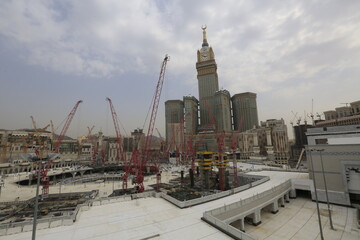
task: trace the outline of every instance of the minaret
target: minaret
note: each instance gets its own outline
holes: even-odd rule
[[[214,128],[210,124],[215,117],[213,116],[214,112],[214,95],[219,89],[217,70],[217,65],[214,58],[214,54],[212,49],[209,45],[207,41],[206,30],[207,26],[202,26],[203,34],[203,39],[202,48],[197,51],[197,61],[196,65],[197,73],[198,84],[199,94],[200,116],[200,124],[199,131],[206,130],[210,128]]]

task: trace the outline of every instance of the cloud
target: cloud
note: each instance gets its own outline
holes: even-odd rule
[[[340,102],[333,97],[340,91],[342,99],[348,97],[350,102],[357,100],[359,89],[358,81],[360,62],[360,11],[360,2],[355,0],[343,1],[330,0],[326,1],[245,1],[233,0],[217,1],[213,0],[187,1],[176,0],[136,1],[101,0],[83,1],[33,1],[0,1],[0,49],[12,49],[17,58],[35,69],[39,67],[55,74],[64,74],[70,79],[98,80],[121,84],[126,83],[128,89],[136,89],[140,86],[146,91],[158,77],[161,61],[166,53],[172,58],[168,65],[165,97],[169,99],[180,98],[189,93],[197,95],[196,64],[196,51],[201,47],[202,37],[200,26],[206,23],[208,40],[214,50],[218,68],[220,86],[229,90],[231,94],[248,91],[253,91],[272,100],[300,106],[295,102],[297,93],[301,92],[302,99],[321,98],[318,102],[327,108]],[[286,115],[291,111],[280,105],[277,111]],[[263,108],[264,116],[271,116],[271,109]],[[140,92],[141,97],[147,95]]]

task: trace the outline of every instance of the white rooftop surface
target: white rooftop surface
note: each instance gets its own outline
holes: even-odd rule
[[[75,239],[104,239],[108,240],[115,239],[204,239],[233,239],[201,220],[204,211],[232,203],[264,191],[285,181],[292,178],[308,178],[308,174],[304,173],[281,172],[277,171],[263,171],[261,172],[251,172],[251,174],[269,176],[271,180],[258,186],[233,195],[189,208],[181,209],[161,198],[147,198],[99,206],[92,206],[89,211],[82,212],[78,221],[70,226],[64,226],[47,229],[37,230],[37,239],[50,239],[54,240]],[[262,224],[256,227],[246,225],[246,232],[261,239],[320,239],[315,203],[310,200],[300,198],[295,200],[291,199],[290,203],[286,203],[284,208],[279,208],[278,214],[262,214]],[[321,204],[321,210],[324,229],[325,239],[360,239],[360,234],[355,225],[355,210],[350,208],[336,206],[332,205],[334,223],[336,231],[329,230],[325,209],[327,205]],[[31,189],[24,191],[18,190],[16,193],[26,199],[34,195],[32,187],[24,187],[18,188],[9,183],[3,190],[0,198],[3,202],[4,195],[11,194],[11,190],[22,189]],[[31,239],[31,231],[12,235],[2,236],[2,240],[16,240]],[[62,187],[62,190],[77,191],[91,190],[95,184],[88,184],[85,190],[83,185]],[[104,188],[100,191],[111,193],[112,183],[101,184],[95,185]],[[50,187],[50,192],[58,193],[59,187]],[[170,178],[173,174],[163,174],[163,180]],[[249,165],[241,164],[242,168],[249,168]],[[114,188],[119,188],[119,184]]]

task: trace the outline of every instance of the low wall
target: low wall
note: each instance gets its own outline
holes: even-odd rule
[[[257,239],[248,234],[247,234],[220,220],[210,214],[205,212],[202,219],[203,220],[216,228],[232,237],[232,238],[244,240],[257,240]]]
[[[270,179],[271,178],[262,176],[256,175],[245,175],[251,177],[258,179],[258,180],[248,184],[229,190],[205,196],[200,198],[184,201],[180,201],[168,195],[164,192],[162,192],[161,197],[172,203],[178,207],[180,208],[184,208],[200,204],[211,201],[231,195],[245,190],[270,180]]]

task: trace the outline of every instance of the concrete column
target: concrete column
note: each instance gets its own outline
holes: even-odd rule
[[[75,178],[76,172],[72,172],[71,175],[72,173],[72,178]]]
[[[281,207],[285,207],[285,203],[283,195],[280,199],[280,205]]]
[[[244,218],[240,219],[240,227],[239,227],[241,231],[245,232],[245,225]]]
[[[255,226],[259,226],[257,225],[261,224],[261,209],[259,208],[260,209],[256,209],[253,215],[254,215],[253,220],[253,225]]]
[[[275,200],[271,205],[271,211],[274,215],[275,214],[279,211],[278,208],[279,208],[278,204],[278,200]]]
[[[287,203],[291,202],[289,200],[289,193],[288,191],[285,195],[285,199],[286,203]]]
[[[296,190],[295,189],[291,189],[289,195],[289,196],[291,199],[295,199],[296,197]]]
[[[85,171],[80,171],[80,174],[82,178],[83,176]]]

